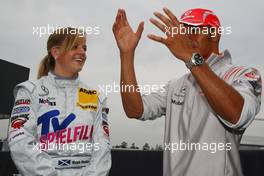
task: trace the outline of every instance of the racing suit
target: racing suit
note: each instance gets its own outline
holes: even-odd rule
[[[106,106],[106,97],[95,90],[88,87],[77,78],[75,79],[67,79],[59,77],[50,72],[45,76],[33,82],[27,81],[16,86],[14,90],[15,102],[12,112],[8,140],[12,158],[20,173],[24,176],[107,176],[111,165],[111,159],[109,133],[107,118],[108,110]]]
[[[144,111],[141,120],[151,120],[166,114],[165,121],[164,152],[163,171],[163,176],[243,176],[240,162],[239,151],[239,145],[242,135],[245,130],[254,119],[260,108],[261,100],[261,78],[257,70],[253,68],[238,67],[231,64],[231,56],[227,50],[221,55],[212,54],[206,61],[212,71],[234,88],[240,93],[244,100],[243,109],[239,121],[235,124],[231,124],[214,112],[208,103],[201,89],[195,79],[191,74],[187,74],[179,79],[171,80],[164,88],[157,92],[142,96],[143,101]]]

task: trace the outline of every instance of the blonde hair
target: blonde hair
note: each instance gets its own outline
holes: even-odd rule
[[[51,53],[51,48],[56,47],[60,47],[60,49],[63,53],[64,52],[71,50],[76,43],[77,43],[79,38],[81,38],[85,37],[83,32],[81,31],[77,28],[68,27],[66,28],[61,28],[57,30],[54,31],[49,37],[47,43],[47,50],[48,54],[41,60],[38,71],[37,79],[42,78],[40,77],[48,75],[48,72],[53,70],[55,67],[55,60]]]

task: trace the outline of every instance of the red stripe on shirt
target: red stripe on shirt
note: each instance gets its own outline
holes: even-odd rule
[[[240,67],[240,68],[236,73],[234,76],[235,78],[236,76],[240,71],[244,69],[244,67]]]
[[[225,74],[223,78],[224,80],[228,80],[226,79],[227,77],[230,73],[231,72],[238,67],[234,67],[231,69],[226,73]]]
[[[235,74],[243,68],[241,67],[236,68],[232,73],[230,73],[227,79],[228,81],[230,77]]]

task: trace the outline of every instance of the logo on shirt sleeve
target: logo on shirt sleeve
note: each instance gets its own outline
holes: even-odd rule
[[[28,115],[30,114],[26,114],[19,116],[15,116],[11,118],[11,127],[14,129],[19,129],[24,126],[24,125],[27,121],[28,119]]]
[[[104,133],[105,136],[109,137],[109,130],[108,119],[107,115],[109,112],[109,108],[105,107],[103,108],[102,109],[102,125]]]
[[[105,134],[108,138],[109,136],[109,126],[107,121],[103,120],[102,123],[103,128],[104,132],[104,136]]]
[[[28,106],[23,106],[21,107],[17,107],[13,109],[12,114],[12,115],[22,113],[29,112],[30,111],[30,107]]]
[[[15,101],[14,106],[25,105],[30,105],[31,104],[31,100],[29,99],[19,99]]]
[[[244,74],[244,75],[247,80],[251,85],[252,86],[254,91],[253,93],[257,96],[259,96],[261,93],[262,88],[262,84],[261,77],[256,69],[253,69],[253,70]]]

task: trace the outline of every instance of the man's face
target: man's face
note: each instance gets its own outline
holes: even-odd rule
[[[189,37],[192,41],[193,42],[193,46],[197,52],[203,56],[203,58],[207,59],[211,54],[213,52],[212,48],[214,43],[211,36],[212,35],[210,32],[210,28],[205,26],[197,27],[198,26],[183,25],[187,28],[188,28],[189,33]]]

